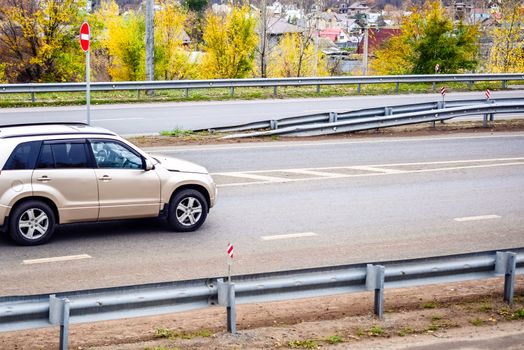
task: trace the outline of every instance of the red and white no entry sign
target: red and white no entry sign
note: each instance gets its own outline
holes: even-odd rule
[[[85,52],[89,51],[90,43],[90,28],[88,23],[84,22],[81,26],[80,31],[80,43],[82,48]]]
[[[228,254],[230,258],[233,258],[233,245],[229,243],[228,246],[227,250],[227,254]]]

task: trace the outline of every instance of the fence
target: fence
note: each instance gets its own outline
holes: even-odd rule
[[[377,316],[382,317],[384,310],[384,288],[397,288],[430,284],[483,279],[504,275],[504,301],[512,304],[516,274],[524,274],[524,248],[512,248],[505,252],[491,251],[416,259],[325,267],[236,276],[230,281],[224,278],[213,278],[59,293],[47,295],[0,297],[0,331],[7,331],[43,327],[60,324],[61,349],[66,349],[69,323],[90,322],[185,311],[217,305],[225,306],[227,310],[227,326],[229,332],[236,332],[236,304],[284,300],[367,291],[373,291],[375,303],[374,310]]]
[[[507,87],[508,81],[524,81],[524,74],[515,73],[511,74],[457,74],[409,75],[363,76],[283,78],[233,79],[196,80],[150,81],[106,82],[94,82],[90,84],[91,91],[112,91],[135,90],[139,93],[145,90],[183,89],[187,98],[190,89],[205,89],[228,88],[233,97],[236,88],[255,87],[272,87],[275,96],[279,87],[300,86],[315,86],[318,94],[322,85],[357,85],[357,93],[361,93],[361,85],[374,84],[396,84],[395,92],[398,92],[400,84],[413,83],[425,83],[432,84],[434,92],[438,83],[467,83],[470,88],[476,82],[500,82],[503,89]],[[4,94],[23,93],[30,93],[34,103],[36,93],[53,92],[78,92],[86,90],[86,83],[33,83],[29,84],[0,84],[0,93]]]

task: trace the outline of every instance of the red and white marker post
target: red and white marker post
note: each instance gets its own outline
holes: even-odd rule
[[[89,24],[87,22],[83,22],[80,29],[80,44],[82,49],[86,54],[86,102],[87,120],[87,124],[90,125],[90,41],[91,37]]]
[[[445,97],[447,90],[445,87],[441,87],[440,92],[440,93],[442,96],[442,100],[444,103]]]
[[[231,269],[233,261],[234,254],[233,253],[234,248],[232,244],[230,243],[228,243],[227,253],[228,255],[228,281],[231,282]]]
[[[486,89],[485,96],[486,100],[489,101],[491,97],[491,93],[489,89]]]

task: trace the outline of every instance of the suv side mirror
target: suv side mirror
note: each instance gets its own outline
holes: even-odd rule
[[[154,169],[155,168],[153,163],[149,159],[145,159],[145,171],[149,171]]]

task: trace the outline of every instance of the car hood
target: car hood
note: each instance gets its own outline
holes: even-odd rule
[[[208,174],[208,170],[204,167],[188,161],[183,160],[176,158],[168,157],[161,155],[151,155],[154,159],[158,161],[162,167],[170,171],[186,172],[191,173],[197,173]]]

